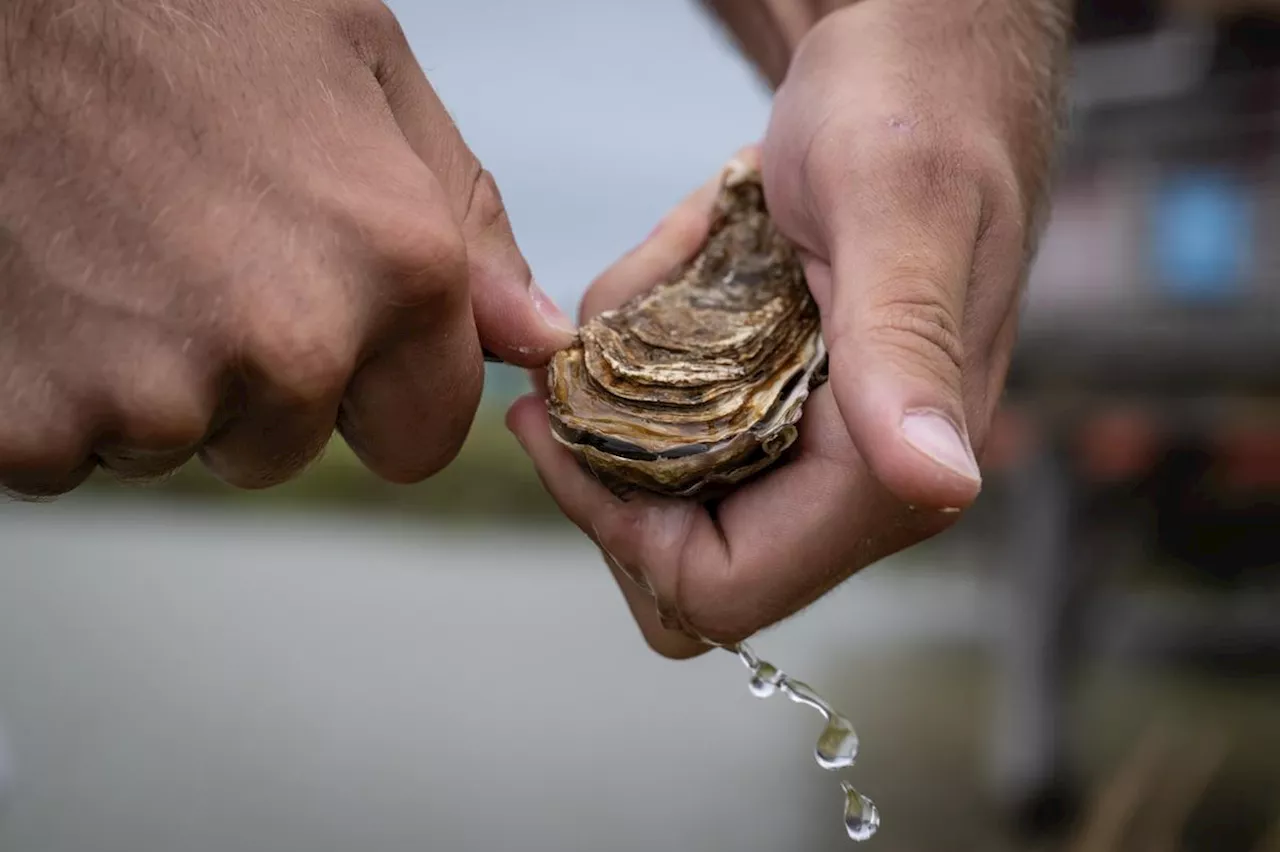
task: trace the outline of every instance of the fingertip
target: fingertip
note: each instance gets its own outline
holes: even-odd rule
[[[485,268],[483,260],[476,260],[477,270],[473,270],[472,289],[472,305],[477,331],[483,348],[505,363],[524,368],[537,368],[545,365],[555,353],[574,344],[578,328],[531,277],[521,260],[515,272]]]
[[[663,629],[656,631],[647,631],[642,628],[641,632],[649,648],[658,655],[668,660],[675,661],[686,661],[702,656],[714,648],[712,646],[695,640],[675,631]]]
[[[536,393],[528,393],[517,398],[509,407],[505,416],[505,424],[520,443],[528,449],[528,439],[534,437],[534,431],[541,425],[545,425],[546,421],[545,405]]]
[[[547,321],[530,300],[528,308],[509,312],[509,314],[522,313],[524,318],[513,322],[508,321],[506,331],[494,331],[494,323],[483,320],[477,313],[477,326],[484,348],[500,362],[529,370],[535,370],[546,366],[556,353],[571,346],[576,341],[576,331]]]
[[[981,474],[961,431],[947,418],[934,412],[911,411],[903,415],[888,434],[872,437],[863,442],[868,463],[874,474],[889,491],[904,502],[919,509],[929,509],[945,513],[955,513],[967,508],[977,499],[982,487]]]
[[[901,434],[913,448],[932,462],[978,487],[981,483],[981,473],[969,441],[962,428],[941,412],[928,409],[909,410],[903,415],[900,425]]]
[[[529,292],[533,305],[554,336],[566,337],[571,340],[577,332],[577,326],[559,307],[535,280],[531,280]]]
[[[838,369],[832,373],[834,396],[850,437],[874,476],[896,498],[919,509],[956,512],[973,504],[982,489],[982,477],[963,419],[947,413],[960,406],[947,404],[935,385],[906,379],[899,375],[890,377],[863,370],[854,381],[846,381],[848,371]],[[839,359],[834,366],[844,367],[844,359]]]

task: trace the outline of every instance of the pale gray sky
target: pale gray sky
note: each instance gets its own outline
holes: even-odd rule
[[[520,243],[540,283],[563,308],[572,312],[590,279],[647,234],[674,202],[712,175],[737,148],[758,138],[767,123],[769,98],[744,61],[691,0],[467,0],[391,0],[421,63],[475,152],[498,178]]]

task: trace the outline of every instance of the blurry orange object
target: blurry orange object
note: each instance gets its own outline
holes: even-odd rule
[[[1086,477],[1098,482],[1116,482],[1142,475],[1151,469],[1157,459],[1160,435],[1149,414],[1137,409],[1117,409],[1099,414],[1082,424],[1077,440],[1080,467]]]

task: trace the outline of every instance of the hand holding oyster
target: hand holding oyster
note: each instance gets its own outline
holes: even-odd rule
[[[952,381],[935,330],[953,295],[928,289],[934,281],[968,282],[971,247],[964,240],[972,223],[935,218],[969,209],[958,203],[940,208],[924,188],[899,193],[878,174],[803,172],[785,150],[772,157],[772,173],[762,173],[763,148],[754,145],[741,151],[729,167],[673,208],[650,236],[595,278],[581,302],[583,324],[574,343],[557,353],[531,393],[513,403],[505,418],[559,507],[602,551],[648,643],[663,656],[682,658],[705,652],[705,639],[730,645],[812,603],[856,570],[950,526],[958,515],[938,509],[968,505],[980,485],[916,443],[918,419],[946,425]],[[935,272],[923,260],[947,261]]]
[[[553,435],[619,497],[638,489],[670,496],[708,498],[719,496],[777,462],[796,439],[798,421],[810,389],[825,379],[826,351],[821,335],[818,309],[810,295],[795,247],[777,230],[767,210],[758,170],[736,162],[723,174],[709,235],[701,250],[668,279],[617,308],[598,315],[581,328],[576,343],[555,355],[548,369],[548,406]]]

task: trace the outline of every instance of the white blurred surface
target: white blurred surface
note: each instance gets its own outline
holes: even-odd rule
[[[817,769],[810,754],[820,723],[805,707],[751,698],[741,664],[724,652],[681,664],[661,660],[646,650],[595,551],[576,536],[400,526],[317,516],[256,517],[138,505],[113,508],[73,500],[52,506],[0,505],[0,711],[21,767],[11,806],[0,818],[0,850],[7,852],[312,852],[539,849],[575,850],[844,848],[836,776]],[[830,695],[857,723],[860,702],[880,703],[851,673],[831,669],[833,655],[912,634],[952,631],[984,622],[981,595],[964,577],[908,581],[879,566],[755,644],[765,656]],[[864,750],[890,757],[896,748],[886,735],[863,729]],[[874,795],[877,776],[855,767],[850,777]],[[889,811],[887,826],[912,816]]]

